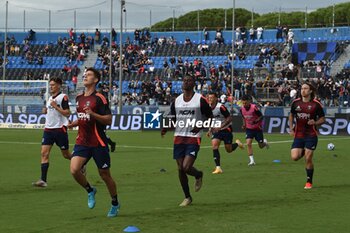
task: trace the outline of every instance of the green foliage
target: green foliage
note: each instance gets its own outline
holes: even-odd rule
[[[173,22],[173,18],[169,18],[165,20],[157,23],[152,26],[152,30],[155,31],[171,31],[172,29]],[[176,22],[176,19],[175,20]]]
[[[221,9],[215,8],[211,9],[199,10],[200,31],[206,26],[209,30],[214,30],[225,27],[225,10],[226,12],[226,28],[228,29],[232,28],[232,8],[228,9]],[[329,6],[329,7],[317,9],[316,11],[310,12],[307,14],[308,27],[328,27],[332,25],[333,6]],[[187,31],[196,31],[198,28],[198,11],[192,11],[175,19],[175,30],[180,31],[182,30]],[[281,25],[287,25],[290,27],[301,28],[305,27],[305,12],[299,12],[291,12],[290,13],[282,12],[280,16]],[[335,26],[350,26],[350,3],[342,3],[335,5]],[[277,12],[273,12],[261,15],[254,13],[254,27],[261,26],[265,28],[274,28],[278,25],[279,13]],[[238,7],[235,11],[235,25],[240,26],[251,27],[252,12]],[[172,30],[172,18],[159,22],[152,26],[152,31],[167,31]]]

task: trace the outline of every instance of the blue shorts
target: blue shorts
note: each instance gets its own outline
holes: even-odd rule
[[[200,146],[196,144],[174,144],[173,153],[173,157],[174,159],[178,159],[187,156],[192,156],[195,158],[196,158],[200,148]]]
[[[225,142],[223,143],[225,144],[232,144],[233,138],[233,136],[231,132],[225,131],[220,131],[216,133],[215,132],[212,136],[212,139],[218,139]]]
[[[255,140],[259,143],[263,143],[264,139],[263,132],[262,130],[258,130],[246,129],[246,139],[251,139],[255,138]]]
[[[42,145],[52,145],[55,143],[62,150],[68,150],[69,148],[68,136],[67,131],[60,129],[54,130],[44,130],[43,136],[42,139]]]
[[[299,148],[303,149],[305,148],[311,150],[315,150],[317,146],[318,142],[318,137],[307,137],[305,138],[294,138],[293,144],[292,144],[291,148]]]
[[[111,164],[109,150],[108,146],[102,147],[103,146],[95,147],[90,147],[79,145],[75,145],[72,153],[72,157],[77,156],[82,157],[87,159],[88,162],[92,156],[95,162],[95,163],[99,169],[105,169],[110,168]]]

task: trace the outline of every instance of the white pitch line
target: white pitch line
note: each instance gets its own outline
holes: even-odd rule
[[[122,148],[127,148],[146,149],[154,149],[167,150],[171,150],[174,148],[172,147],[165,147],[145,146],[140,146],[134,145],[136,146],[130,145],[118,145],[117,143],[117,147]],[[24,142],[4,141],[0,141],[0,144],[11,144],[34,145],[40,145],[40,142]],[[350,139],[350,137],[330,137],[326,138],[320,138],[317,140],[322,141],[337,140],[341,140]],[[294,141],[292,140],[286,140],[282,141],[273,141],[267,142],[270,144],[278,144],[291,143]],[[212,147],[210,146],[202,146],[199,148],[203,149],[207,149]],[[75,144],[69,144],[72,146]],[[256,144],[258,143],[254,143],[252,144]]]

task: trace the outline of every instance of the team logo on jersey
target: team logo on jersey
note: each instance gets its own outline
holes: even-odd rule
[[[162,114],[161,114],[158,109],[155,113],[148,112],[144,112],[143,127],[145,129],[160,129],[161,127],[161,119],[160,119]]]
[[[310,110],[312,109],[312,106],[310,105],[309,104],[307,108],[309,109],[307,110]]]

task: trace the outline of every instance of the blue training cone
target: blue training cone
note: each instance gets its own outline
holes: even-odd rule
[[[282,161],[278,160],[273,160],[274,163],[280,163]]]
[[[140,230],[138,227],[134,226],[129,226],[127,227],[122,231],[127,232],[139,232]]]

